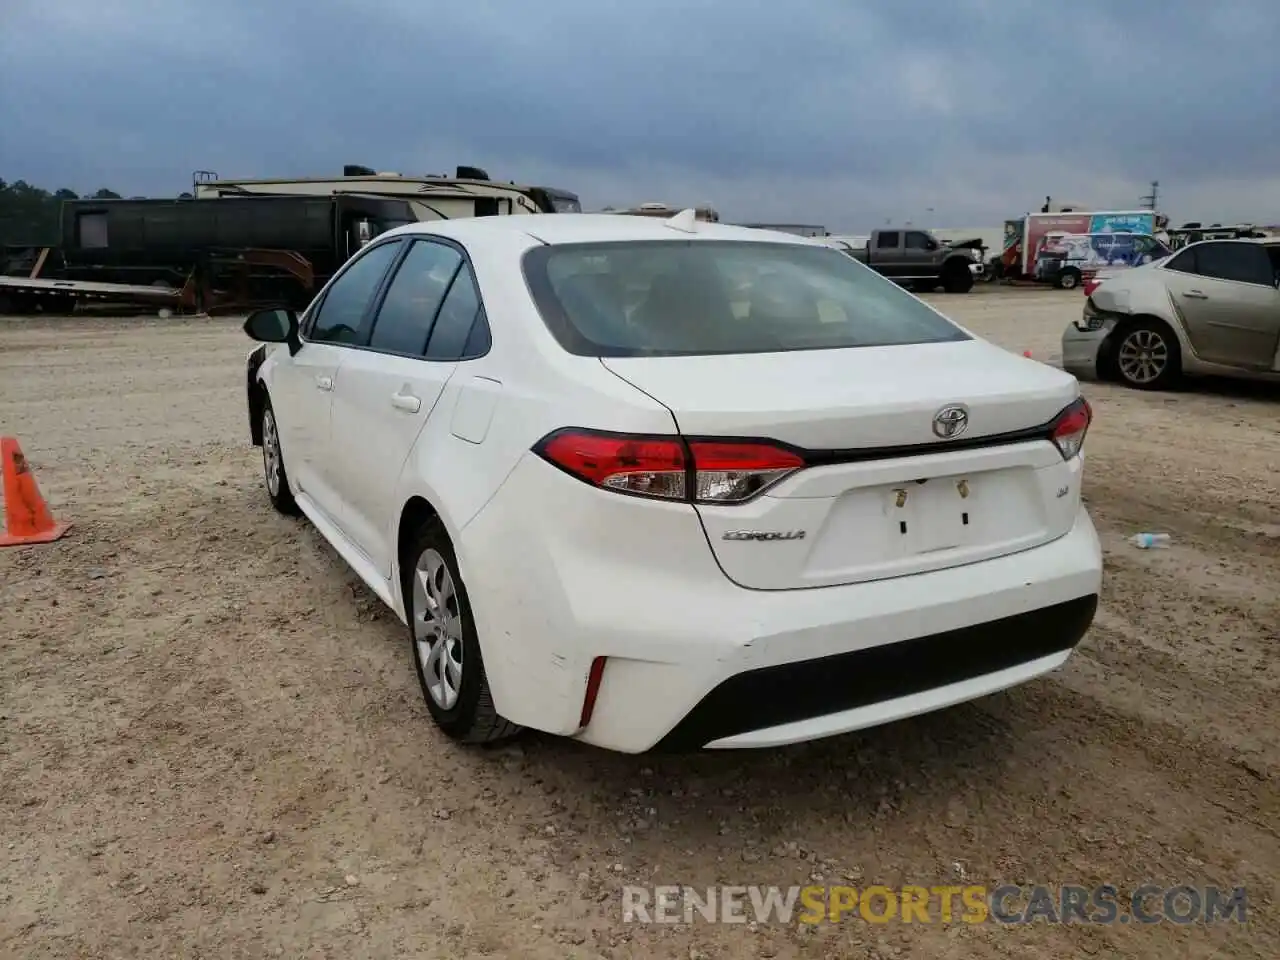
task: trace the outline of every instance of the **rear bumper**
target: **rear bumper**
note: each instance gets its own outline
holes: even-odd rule
[[[723,681],[694,707],[657,745],[658,751],[782,745],[875,725],[948,706],[1021,683],[1061,665],[1088,630],[1097,608],[1097,595],[1088,595],[1063,603],[991,621],[842,654],[747,671]]]
[[[1096,330],[1082,331],[1073,324],[1067,327],[1062,336],[1062,368],[1079,379],[1094,380],[1099,379],[1099,360],[1103,346],[1110,332],[1110,324]]]
[[[460,555],[496,707],[516,723],[623,752],[776,745],[836,734],[943,707],[1019,683],[1061,665],[1089,627],[1101,584],[1101,550],[1089,515],[1081,508],[1069,533],[1053,542],[1012,555],[943,570],[845,586],[768,591],[739,588],[717,566],[692,508],[661,504],[636,512],[629,498],[585,489],[545,464],[525,462],[507,485],[462,533]],[[594,711],[586,727],[579,726],[590,665],[596,657],[607,658]]]
[[[1036,549],[971,565],[864,584],[771,593],[740,590],[737,604],[722,609],[723,630],[703,644],[688,646],[679,659],[660,663],[636,649],[629,657],[607,662],[593,721],[577,735],[584,741],[623,751],[777,746],[853,731],[959,703],[1029,680],[1064,663],[1092,622],[1101,581],[1101,552],[1091,520],[1082,508],[1071,533]]]

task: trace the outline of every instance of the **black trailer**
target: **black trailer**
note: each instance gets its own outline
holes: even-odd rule
[[[378,233],[417,220],[407,200],[392,197],[346,194],[330,196],[251,196],[208,199],[70,200],[62,204],[59,244],[49,248],[9,248],[0,273],[0,300],[8,300],[11,311],[25,312],[38,306],[63,312],[82,299],[112,299],[111,287],[120,287],[118,300],[131,300],[140,288],[154,289],[160,300],[170,290],[181,306],[206,309],[215,305],[284,301],[300,307],[354,253]]]

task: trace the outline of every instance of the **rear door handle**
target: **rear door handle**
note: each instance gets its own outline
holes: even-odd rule
[[[1209,299],[1208,295],[1199,290],[1189,290],[1185,292],[1185,297],[1192,299]]]
[[[392,406],[399,410],[409,413],[416,413],[420,411],[421,407],[421,399],[410,394],[397,393],[392,395],[391,400]]]
[[[333,388],[333,381],[332,377],[326,376],[317,376],[315,379],[316,387],[323,391],[331,391]]]

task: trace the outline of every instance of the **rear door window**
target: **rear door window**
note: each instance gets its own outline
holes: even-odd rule
[[[462,359],[467,355],[468,342],[475,324],[482,321],[479,294],[469,265],[463,263],[448,291],[431,332],[426,352],[427,360],[452,361]]]
[[[1207,243],[1195,248],[1196,255],[1197,273],[1208,278],[1270,286],[1273,282],[1273,274],[1267,254],[1260,245],[1246,242],[1229,242]]]

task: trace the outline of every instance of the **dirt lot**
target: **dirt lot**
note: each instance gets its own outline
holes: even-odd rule
[[[16,957],[648,958],[995,957],[1278,957],[1280,853],[1280,393],[1220,386],[1166,396],[1087,386],[1098,416],[1089,441],[1086,495],[1108,552],[1103,609],[1079,653],[1054,676],[949,712],[780,752],[664,758],[620,757],[539,736],[497,751],[471,752],[446,743],[428,723],[401,628],[308,526],[273,514],[261,487],[259,453],[248,445],[242,362],[250,345],[232,320],[0,320],[0,433],[18,434],[56,513],[76,526],[56,545],[0,552],[0,955]],[[623,925],[623,884],[810,884],[1210,884],[1248,887],[1249,925],[866,924]],[[935,299],[965,325],[1009,348],[1052,359],[1061,328],[1080,307],[1080,293],[1006,291]],[[1123,539],[1138,530],[1171,532],[1171,550],[1139,552]]]

